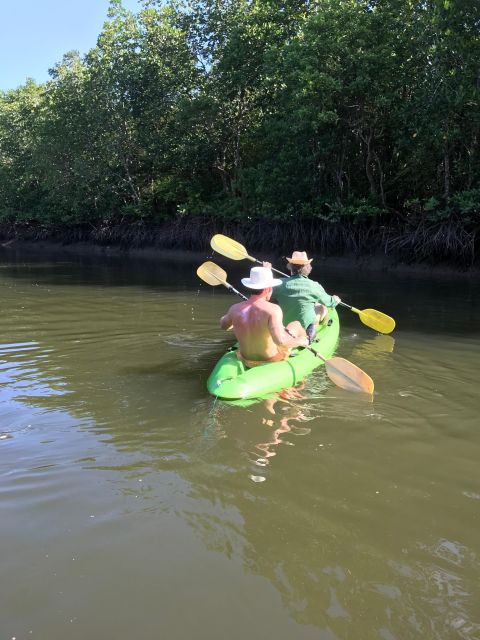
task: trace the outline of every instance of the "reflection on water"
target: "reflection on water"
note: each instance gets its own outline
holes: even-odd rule
[[[479,638],[480,552],[478,521],[480,498],[477,370],[479,354],[479,284],[432,283],[376,274],[323,272],[324,285],[352,302],[378,308],[396,317],[398,329],[393,336],[377,335],[361,325],[354,314],[342,314],[342,338],[337,353],[370,372],[377,386],[373,397],[349,393],[333,385],[321,367],[303,384],[264,401],[241,406],[212,399],[205,392],[206,376],[232,338],[218,330],[218,319],[232,301],[226,293],[201,286],[195,280],[196,261],[157,263],[73,258],[53,262],[20,256],[3,264],[0,273],[2,339],[0,346],[0,505],[1,567],[9,582],[0,604],[2,638],[158,637],[197,637],[199,627],[210,638],[422,638]],[[239,281],[232,269],[232,285]]]
[[[277,445],[288,445],[293,446],[294,443],[284,438],[283,434],[289,434],[297,436],[302,435],[308,435],[311,431],[309,428],[293,425],[293,422],[305,422],[310,419],[302,410],[298,404],[294,404],[291,400],[299,400],[304,399],[300,391],[305,387],[303,382],[295,388],[285,389],[277,394],[272,398],[263,401],[265,408],[272,417],[262,419],[262,424],[271,429],[271,434],[267,442],[259,443],[255,445],[256,452],[251,455],[256,456],[260,451],[261,457],[254,459],[254,464],[260,467],[265,467],[270,464],[270,459],[277,455]],[[260,475],[250,474],[250,479],[255,482],[262,482],[266,480],[265,475]]]
[[[387,355],[393,353],[395,344],[395,339],[390,335],[379,334],[362,340],[361,344],[356,347],[352,353],[355,357],[369,359],[378,360],[383,355]]]

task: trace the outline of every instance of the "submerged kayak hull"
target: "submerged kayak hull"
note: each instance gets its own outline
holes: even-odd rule
[[[289,358],[279,362],[270,363],[249,369],[237,358],[237,344],[224,354],[217,363],[209,377],[207,383],[208,391],[213,395],[226,400],[261,398],[277,391],[294,386],[300,382],[316,368],[324,364],[323,360],[307,349],[298,348],[293,350]],[[321,325],[318,330],[316,339],[311,345],[313,349],[328,359],[334,354],[338,340],[340,327],[338,315],[335,309],[329,309],[329,316],[332,321],[330,326]]]

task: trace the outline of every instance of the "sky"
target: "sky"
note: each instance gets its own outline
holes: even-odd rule
[[[83,54],[95,45],[107,16],[108,0],[0,0],[0,91],[14,88],[25,83],[28,76],[39,83],[45,82],[49,77],[47,70],[62,60],[63,54],[76,49]],[[121,0],[124,7],[135,12],[140,9],[139,0]]]

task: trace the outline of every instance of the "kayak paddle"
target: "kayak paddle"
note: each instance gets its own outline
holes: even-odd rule
[[[245,300],[247,299],[244,295],[237,290],[226,281],[227,276],[226,272],[213,262],[208,261],[203,263],[198,267],[197,272],[198,277],[212,286],[217,286],[221,284],[231,291]]]
[[[314,348],[310,346],[304,348],[308,350],[324,361],[328,377],[338,386],[349,391],[362,392],[372,394],[374,390],[374,383],[370,376],[354,364],[343,358],[338,357],[326,358]],[[213,262],[208,261],[199,266],[197,270],[197,275],[205,282],[213,286],[221,284],[247,301],[247,297],[242,294],[229,284],[226,280],[227,276],[226,272]]]
[[[339,304],[350,309],[350,310],[358,315],[362,323],[369,327],[374,329],[380,333],[385,334],[391,333],[394,329],[396,324],[393,318],[381,312],[374,309],[368,309],[360,310],[341,301]]]
[[[318,357],[324,361],[327,373],[330,379],[338,386],[348,391],[361,392],[373,394],[374,388],[374,382],[368,374],[351,362],[341,357],[333,357],[328,360],[321,354],[311,347],[306,347]]]
[[[249,255],[245,247],[236,241],[228,237],[221,234],[216,234],[211,239],[210,244],[213,250],[233,260],[239,260],[246,259],[259,264],[263,264],[263,262]],[[272,267],[272,270],[288,278],[288,275]]]
[[[387,315],[374,309],[368,309],[360,310],[341,301],[339,304],[349,309],[358,315],[362,323],[371,328],[381,333],[387,334],[392,332],[395,327],[395,320]],[[221,234],[215,234],[212,238],[210,243],[212,248],[217,252],[224,256],[234,260],[239,260],[246,259],[263,265],[263,262],[249,255],[245,247],[236,241],[228,237]],[[281,275],[288,277],[288,275],[272,267],[272,270]]]

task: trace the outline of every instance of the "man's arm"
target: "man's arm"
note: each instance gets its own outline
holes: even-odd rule
[[[222,329],[228,331],[232,329],[233,327],[233,322],[231,316],[231,309],[229,309],[229,311],[222,317],[220,321],[220,325]]]
[[[297,337],[293,337],[287,333],[283,325],[283,314],[279,306],[272,310],[269,320],[269,327],[271,336],[276,345],[282,347],[291,348],[299,346],[308,346],[308,338],[304,335]]]
[[[331,295],[327,294],[324,288],[317,282],[315,282],[315,295],[318,302],[328,307],[332,308],[337,306],[341,300],[337,295]]]

